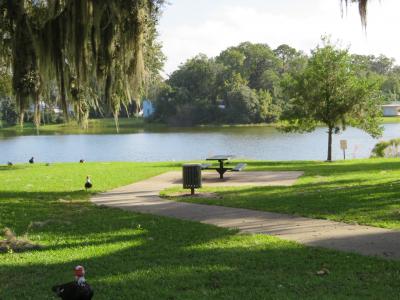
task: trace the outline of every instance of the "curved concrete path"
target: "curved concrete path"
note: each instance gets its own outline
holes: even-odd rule
[[[158,196],[160,191],[175,185],[181,185],[181,172],[169,172],[158,176],[104,193],[95,196],[90,200],[96,204],[138,212],[170,217],[200,222],[228,228],[235,228],[242,232],[272,235],[285,239],[295,241],[310,246],[322,247],[393,259],[400,259],[400,231],[390,230],[375,227],[346,224],[332,221],[290,216],[290,215],[227,207],[176,202],[162,199]],[[302,172],[243,172],[241,173],[229,173],[226,180],[222,182],[214,178],[218,175],[211,173],[203,173],[204,185],[222,186],[233,185],[237,186],[244,185],[258,186],[263,185],[292,185]]]

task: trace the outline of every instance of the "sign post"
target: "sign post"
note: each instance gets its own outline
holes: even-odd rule
[[[343,151],[343,156],[345,161],[346,159],[346,151],[348,146],[347,145],[347,140],[340,140],[340,146]]]

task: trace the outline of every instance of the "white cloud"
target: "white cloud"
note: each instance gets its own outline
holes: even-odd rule
[[[297,1],[291,0],[271,1],[253,0],[247,1],[243,0],[221,1],[218,5],[209,0],[202,0],[202,7],[197,3],[195,7],[191,5],[189,0],[176,0],[166,10],[160,25],[161,39],[164,45],[164,51],[168,58],[165,71],[170,74],[179,64],[199,53],[203,53],[209,56],[214,56],[227,47],[236,45],[245,41],[268,43],[272,48],[285,43],[307,52],[316,46],[320,40],[321,35],[330,34],[333,38],[342,40],[344,45],[351,45],[351,51],[363,54],[378,54],[382,53],[391,57],[400,58],[400,41],[396,33],[400,26],[400,20],[398,16],[400,9],[400,1],[392,0],[385,0],[380,6],[379,1],[372,2],[368,19],[367,36],[362,30],[356,6],[351,6],[342,19],[338,0],[307,0]]]

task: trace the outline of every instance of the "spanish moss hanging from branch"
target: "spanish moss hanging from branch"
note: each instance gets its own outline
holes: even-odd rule
[[[146,67],[143,54],[147,46],[153,42],[155,28],[164,0],[118,0],[114,1],[86,0],[0,0],[1,32],[9,35],[12,41],[9,45],[12,51],[13,88],[20,112],[20,124],[23,124],[25,110],[33,104],[35,108],[34,120],[37,127],[40,123],[40,90],[49,90],[49,85],[56,79],[60,105],[67,121],[72,107],[74,116],[81,125],[86,126],[90,108],[111,113],[118,124],[119,112],[122,106],[127,106],[135,99],[140,99],[146,76]],[[3,43],[2,47],[8,46]]]
[[[359,7],[359,12],[361,19],[361,21],[363,28],[366,28],[367,24],[367,8],[368,0],[341,0],[341,3],[345,2],[346,6],[347,7],[350,1],[358,3]],[[343,11],[343,8],[342,9]]]

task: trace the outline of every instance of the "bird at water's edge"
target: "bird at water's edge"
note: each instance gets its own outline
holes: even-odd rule
[[[74,268],[75,277],[75,281],[64,284],[53,286],[52,289],[61,299],[68,300],[88,300],[92,299],[94,293],[92,288],[86,281],[84,276],[86,272],[82,266],[78,266]]]
[[[93,187],[92,186],[91,180],[89,176],[87,176],[86,181],[84,186],[86,191],[87,190]]]
[[[29,159],[29,163],[32,164],[34,163],[34,157],[31,157],[31,159]]]

